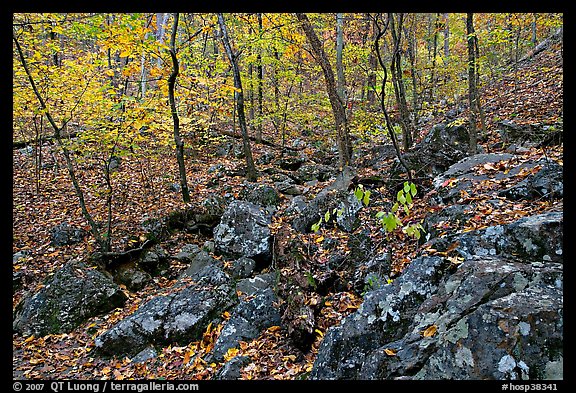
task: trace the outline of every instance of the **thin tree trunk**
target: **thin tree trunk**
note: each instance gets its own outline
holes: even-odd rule
[[[477,114],[480,120],[481,128],[481,133],[482,137],[486,137],[487,131],[484,111],[481,104],[480,94],[479,89],[480,82],[479,61],[478,63],[479,55],[478,38],[474,33],[473,38],[474,42],[475,62],[475,77],[476,77],[474,89],[475,89],[475,99]]]
[[[307,16],[302,13],[296,13],[296,16],[300,23],[311,46],[312,51],[323,71],[328,95],[335,121],[337,136],[339,156],[339,165],[341,170],[352,163],[352,146],[350,141],[346,116],[345,108],[337,92],[335,80],[333,71],[322,45],[315,32]]]
[[[343,64],[343,50],[344,46],[343,31],[343,13],[336,13],[336,59],[337,81],[337,92],[339,96],[342,103],[344,104],[346,103],[345,90],[345,84]]]
[[[416,37],[414,29],[414,20],[412,24],[410,30],[405,29],[405,34],[407,38],[408,46],[408,53],[410,64],[410,70],[412,86],[412,113],[413,115],[412,120],[413,140],[417,137],[416,133],[418,120],[418,114],[420,109],[419,104],[419,98],[417,82],[416,75],[417,72],[415,64],[416,61],[415,58]]]
[[[217,13],[218,20],[222,34],[222,40],[225,50],[233,68],[234,80],[234,84],[237,91],[235,91],[236,104],[238,119],[241,130],[245,157],[247,169],[247,180],[251,182],[257,181],[257,174],[252,155],[249,137],[246,123],[244,105],[244,97],[243,93],[240,73],[237,56],[232,49],[229,38],[223,15],[222,13]]]
[[[157,30],[156,37],[159,43],[163,45],[164,39],[164,33],[165,27],[168,17],[169,13],[157,13],[156,23],[157,25]],[[161,65],[161,59],[159,56],[157,59],[157,66],[160,67]]]
[[[176,146],[176,154],[179,170],[180,183],[183,200],[185,202],[190,202],[190,197],[187,182],[184,158],[184,144],[180,134],[179,118],[175,101],[175,96],[174,92],[176,79],[179,73],[179,66],[176,51],[175,44],[178,26],[179,17],[179,13],[174,13],[174,20],[171,35],[169,52],[173,63],[173,68],[168,80],[169,101],[173,120],[174,134],[174,139]]]
[[[450,53],[449,46],[449,38],[450,34],[449,23],[449,16],[448,12],[443,14],[444,20],[444,33],[443,31],[444,39],[444,61],[446,62],[449,57]]]
[[[376,95],[376,77],[377,59],[373,50],[371,50],[369,54],[368,63],[368,74],[366,83],[367,87],[367,94],[366,96],[369,107],[373,107],[375,103]],[[373,22],[368,22],[367,26],[367,30],[371,30],[371,39],[373,40],[376,33],[376,29]],[[368,37],[368,32],[366,34]]]
[[[403,146],[405,151],[412,146],[412,130],[406,97],[405,89],[403,81],[403,74],[401,66],[401,53],[400,49],[401,45],[401,36],[403,20],[403,15],[402,13],[398,15],[398,25],[397,27],[394,18],[394,14],[390,13],[389,16],[392,38],[393,38],[394,50],[392,56],[391,70],[393,83],[399,111],[399,116],[403,134]]]
[[[471,154],[475,154],[477,150],[476,108],[476,104],[475,87],[476,83],[475,70],[475,57],[473,33],[474,33],[473,22],[473,13],[467,13],[466,24],[467,33],[468,63],[468,89],[469,111],[469,150]]]
[[[401,165],[405,170],[409,181],[412,182],[412,176],[410,168],[402,156],[392,125],[392,123],[385,105],[385,86],[387,82],[387,69],[380,52],[380,46],[379,42],[387,30],[390,20],[389,18],[382,30],[377,22],[380,17],[378,13],[374,18],[375,26],[378,31],[375,37],[374,42],[375,51],[379,63],[383,70],[384,74],[381,86],[380,105],[383,113],[385,117],[387,130],[394,147],[398,159]]]
[[[249,103],[248,118],[248,122],[250,126],[255,135],[254,118],[255,120],[254,113],[254,107],[255,109],[254,100],[253,77],[253,64],[248,64],[248,79],[247,98]]]
[[[262,48],[259,46],[256,60],[257,62],[257,76],[258,80],[257,87],[258,99],[256,133],[256,139],[258,143],[262,143],[262,134],[263,112],[263,86],[264,70],[262,62]],[[261,36],[263,29],[263,24],[262,13],[257,13],[259,32],[259,37]]]
[[[436,68],[437,46],[438,36],[438,29],[439,15],[437,12],[434,23],[433,43],[432,64],[430,78],[430,95],[429,99],[433,103],[435,90],[434,88],[436,84],[436,74],[435,76]]]

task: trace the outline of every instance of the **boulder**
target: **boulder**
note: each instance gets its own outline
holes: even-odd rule
[[[438,287],[438,291],[418,307],[418,313],[402,338],[384,343],[367,355],[358,375],[360,379],[388,379],[400,377],[418,379],[544,379],[551,376],[551,370],[558,370],[557,364],[562,362],[562,265],[553,263],[548,264],[512,262],[500,257],[475,257],[463,262],[455,273],[446,277]],[[394,352],[393,357],[386,350]]]
[[[474,214],[474,207],[470,205],[462,205],[458,204],[444,207],[438,207],[437,211],[428,214],[423,221],[423,226],[426,236],[421,238],[422,240],[426,239],[429,240],[437,237],[444,232],[457,230],[462,228]]]
[[[421,174],[427,174],[432,177],[436,176],[445,171],[448,167],[469,155],[469,137],[467,128],[463,125],[453,124],[445,124],[441,123],[433,126],[423,140],[404,153],[403,159],[414,172]],[[405,172],[405,170],[396,157],[389,171],[389,178],[396,183],[400,183],[405,180],[401,177]]]
[[[190,263],[201,251],[200,247],[198,245],[189,243],[184,245],[181,249],[174,257],[174,259],[178,260],[178,261],[186,263]]]
[[[114,279],[117,283],[125,285],[127,289],[133,292],[137,292],[143,288],[152,281],[152,277],[146,272],[140,268],[138,264],[129,262],[119,265],[113,272]]]
[[[246,366],[250,363],[250,358],[247,356],[235,356],[235,357],[226,362],[222,367],[217,373],[214,378],[216,380],[236,380],[241,379],[241,369]]]
[[[15,309],[13,321],[13,330],[23,335],[29,335],[42,336],[48,334],[68,333],[90,318],[99,315],[104,314],[124,304],[127,297],[117,284],[115,284],[109,276],[82,262],[73,260],[67,263],[51,277],[39,291],[30,296],[26,296]]]
[[[207,251],[201,250],[191,259],[189,267],[181,274],[181,277],[193,277],[197,275],[201,270],[208,266],[216,266],[220,268],[224,268],[222,262],[216,259],[210,255]]]
[[[291,180],[292,181],[288,181],[278,182],[274,183],[276,188],[282,194],[295,196],[303,194],[304,190],[304,188],[303,187],[296,184]]]
[[[353,192],[348,192],[346,187],[342,188],[332,187],[329,186],[321,191],[319,194],[306,205],[300,214],[296,215],[292,222],[293,229],[303,233],[307,233],[311,231],[312,225],[323,219],[322,225],[336,225],[341,229],[347,232],[351,232],[357,228],[359,223],[357,215],[363,205],[356,197]],[[330,218],[328,223],[324,222],[325,213],[330,212]]]
[[[158,218],[147,218],[142,222],[141,227],[144,232],[146,239],[150,240],[156,243],[158,243],[168,238],[170,234],[170,231],[166,224],[164,219]]]
[[[461,257],[468,258],[473,255],[486,256],[503,255],[518,258],[524,261],[548,261],[561,262],[563,258],[563,212],[549,212],[538,215],[523,217],[509,224],[493,226],[460,234],[435,239],[431,241],[431,247],[439,251],[444,251],[455,245],[454,251],[458,253]]]
[[[190,233],[200,233],[208,236],[212,235],[214,227],[218,224],[223,213],[226,203],[224,198],[216,195],[212,195],[199,204],[179,210],[171,212],[165,219],[167,228],[171,230],[175,229],[180,230],[184,230]]]
[[[136,311],[116,324],[110,329],[98,336],[95,340],[96,353],[101,356],[134,356],[150,345],[163,345],[178,344],[183,345],[200,338],[209,323],[219,323],[221,319],[221,314],[236,303],[236,296],[228,276],[216,266],[210,265],[202,269],[192,276],[192,281],[186,280],[179,281],[167,294],[155,296],[150,300],[140,305]]]
[[[299,169],[306,160],[306,158],[304,157],[283,157],[285,158],[281,158],[276,161],[276,165],[277,165],[282,169],[290,171],[295,171]]]
[[[146,272],[153,276],[160,275],[167,271],[169,265],[168,258],[168,254],[160,245],[156,244],[149,249],[144,250],[140,256],[138,261],[138,265]]]
[[[304,184],[304,183],[316,180],[321,181],[326,181],[333,177],[337,176],[337,170],[330,166],[319,164],[304,164],[293,173],[293,175],[298,184]]]
[[[561,129],[557,130],[555,125],[544,125],[540,123],[527,123],[521,124],[517,122],[509,120],[502,120],[496,123],[497,131],[500,135],[501,139],[505,144],[512,143],[522,146],[532,146],[536,147],[554,145],[561,144],[563,131]]]
[[[272,326],[278,326],[280,323],[280,315],[278,309],[275,305],[277,298],[272,289],[268,288],[257,292],[254,298],[248,301],[242,301],[233,310],[230,318],[224,326],[217,340],[214,345],[213,356],[217,361],[221,361],[228,350],[237,347],[240,341],[248,341],[256,338],[266,329]]]
[[[272,287],[276,279],[276,275],[274,272],[270,272],[257,275],[252,278],[246,278],[238,280],[236,286],[236,290],[246,295],[253,295],[261,291]]]
[[[51,229],[51,245],[57,247],[68,245],[70,245],[81,242],[88,233],[88,232],[83,229],[70,226],[68,223],[65,222],[56,226]]]
[[[141,351],[131,359],[132,363],[143,363],[150,359],[157,358],[158,354],[156,350],[153,346],[149,346],[147,347]]]
[[[469,193],[478,184],[482,182],[518,182],[517,177],[523,172],[535,170],[537,166],[543,165],[543,161],[525,161],[515,165],[511,160],[513,155],[506,153],[482,153],[467,157],[454,164],[443,173],[434,178],[433,183],[435,188],[438,193],[436,203],[441,204],[452,203],[460,199],[463,192]],[[495,168],[487,171],[484,167]],[[502,161],[508,161],[499,165],[497,163]],[[562,189],[561,182],[558,190]],[[546,188],[551,183],[547,182]]]
[[[231,259],[235,259],[245,256],[256,260],[269,261],[271,258],[271,246],[272,238],[269,226],[271,223],[271,216],[263,211],[260,207],[250,202],[244,201],[233,201],[226,209],[219,224],[215,227],[214,234],[215,249],[217,253]]]
[[[328,329],[320,346],[317,357],[310,375],[310,379],[358,379],[360,371],[368,354],[386,343],[402,338],[410,325],[419,305],[437,291],[440,280],[449,266],[441,257],[420,257],[411,262],[400,277],[392,283],[367,293],[364,302],[356,312],[343,319],[341,323]]]
[[[245,190],[241,194],[241,199],[252,203],[261,207],[278,206],[281,201],[280,195],[276,189],[267,185],[263,184],[259,184],[255,185],[249,184]]]
[[[311,379],[545,379],[563,378],[563,302],[562,213],[550,212],[520,219],[507,225],[499,225],[439,239],[433,247],[446,251],[449,247],[461,255],[461,259],[421,256],[413,260],[395,281],[367,292],[360,308],[326,332],[310,375]]]
[[[240,278],[241,279],[249,277],[253,272],[256,266],[256,263],[252,258],[242,257],[232,262],[232,265],[230,269],[230,273],[232,278],[236,279]]]
[[[526,178],[515,185],[498,193],[500,195],[512,200],[528,200],[541,198],[543,197],[553,199],[563,198],[563,167],[554,161],[546,159],[537,161],[542,164],[542,168],[537,173],[528,175]]]

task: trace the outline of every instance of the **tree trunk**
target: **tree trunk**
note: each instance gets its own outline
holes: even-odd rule
[[[172,72],[169,77],[168,82],[169,99],[173,121],[174,129],[174,139],[176,146],[176,156],[179,169],[180,183],[183,200],[185,202],[190,202],[190,197],[187,183],[183,149],[184,147],[183,141],[180,135],[179,122],[179,118],[176,105],[174,92],[176,79],[179,73],[179,66],[176,53],[175,43],[178,25],[179,13],[174,13],[174,21],[171,34],[170,45],[169,51],[172,59],[173,67]]]
[[[161,44],[163,44],[164,40],[164,35],[165,25],[167,21],[169,13],[157,13],[156,23],[157,27],[156,34],[157,41]],[[162,61],[161,57],[158,57],[156,63],[159,68],[161,65],[161,61]]]
[[[368,74],[366,83],[367,93],[366,97],[369,107],[373,107],[375,103],[376,95],[376,79],[377,59],[373,50],[371,50],[369,54],[368,63]],[[373,22],[367,24],[367,30],[371,30],[371,39],[373,40],[376,33],[376,29]],[[368,32],[366,34],[368,37]]]
[[[473,13],[467,13],[466,24],[467,33],[468,63],[468,89],[469,111],[469,150],[471,154],[475,154],[477,151],[477,140],[476,117],[476,94],[475,59],[474,40],[473,33],[474,35],[473,20]]]
[[[391,67],[392,77],[399,113],[399,117],[403,135],[403,145],[405,151],[412,146],[412,130],[409,112],[407,103],[405,89],[403,81],[403,74],[401,66],[401,36],[403,20],[403,14],[398,14],[398,25],[397,27],[394,18],[394,14],[389,14],[389,18],[391,25],[391,34],[392,34],[394,50],[392,56],[392,62]]]
[[[322,45],[315,32],[307,16],[302,13],[296,13],[296,16],[299,21],[310,44],[313,53],[323,71],[328,95],[335,120],[337,135],[339,158],[339,165],[341,170],[352,163],[352,148],[349,136],[345,108],[336,90],[336,84],[333,71]]]
[[[430,92],[429,101],[432,102],[434,101],[434,97],[436,81],[436,74],[435,76],[436,68],[436,64],[437,50],[438,32],[439,14],[437,13],[435,18],[433,32],[433,41],[432,64],[430,78]]]
[[[343,50],[344,46],[343,31],[343,13],[336,13],[336,59],[337,81],[337,92],[339,96],[342,103],[344,104],[346,103],[345,90],[345,84],[343,64]]]
[[[247,168],[247,180],[251,182],[257,181],[257,174],[252,155],[249,137],[246,123],[244,107],[244,99],[240,73],[237,56],[233,51],[230,43],[223,15],[222,13],[217,13],[218,20],[222,34],[222,40],[225,50],[233,68],[234,81],[234,85],[237,90],[235,94],[237,114],[242,136],[243,146]]]
[[[385,105],[385,88],[387,81],[387,69],[380,52],[380,40],[385,33],[388,27],[389,19],[381,30],[378,20],[381,14],[377,14],[374,18],[375,26],[377,30],[377,33],[374,39],[375,52],[379,63],[382,68],[384,73],[381,86],[380,103],[382,111],[385,117],[388,134],[392,142],[398,159],[400,163],[405,170],[409,181],[412,182],[412,176],[410,168],[402,156],[392,125],[392,123]]]
[[[256,132],[256,139],[258,143],[262,143],[262,133],[263,111],[263,86],[264,70],[262,62],[262,49],[263,48],[259,47],[257,57],[257,79],[258,77],[257,87],[258,99]],[[263,26],[262,13],[258,13],[259,37],[261,36],[263,30]]]
[[[413,115],[412,120],[413,140],[417,137],[416,133],[418,120],[418,114],[420,109],[417,79],[417,72],[415,62],[416,64],[416,58],[415,49],[417,44],[415,31],[414,24],[414,18],[410,29],[405,29],[405,34],[407,38],[408,44],[408,53],[410,64],[410,69],[412,88],[412,113]]]
[[[446,62],[448,58],[450,53],[449,48],[449,38],[450,34],[449,23],[449,16],[448,12],[443,14],[444,20],[444,33],[443,31],[444,39],[444,61]]]

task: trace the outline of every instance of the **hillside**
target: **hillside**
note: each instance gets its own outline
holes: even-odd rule
[[[357,167],[351,175],[338,177],[331,164],[335,152],[319,151],[315,146],[295,147],[283,155],[280,147],[254,143],[252,147],[259,174],[258,185],[245,182],[243,157],[237,152],[241,142],[236,138],[221,136],[219,141],[188,152],[191,198],[190,204],[181,203],[176,177],[178,170],[175,160],[152,154],[143,161],[123,157],[115,176],[121,187],[115,197],[116,208],[122,213],[114,223],[118,255],[130,249],[147,249],[148,223],[168,218],[170,233],[158,242],[169,262],[161,275],[151,275],[138,286],[132,277],[119,286],[126,297],[122,306],[88,319],[68,333],[39,336],[13,334],[13,379],[212,379],[221,371],[224,364],[235,356],[246,356],[237,370],[242,379],[301,379],[309,377],[326,332],[360,308],[367,293],[377,288],[378,282],[357,277],[362,270],[353,265],[354,257],[371,261],[375,255],[387,255],[389,262],[386,278],[394,282],[417,256],[443,256],[458,264],[461,260],[438,242],[427,241],[426,234],[434,230],[439,237],[460,235],[498,225],[508,225],[520,219],[563,210],[563,197],[506,198],[501,195],[542,169],[541,159],[549,159],[563,167],[562,131],[563,127],[563,55],[560,43],[530,58],[480,90],[488,134],[480,139],[481,153],[502,154],[503,160],[480,161],[474,173],[478,180],[467,184],[461,175],[445,176],[446,168],[438,173],[423,171],[416,176],[417,193],[404,223],[422,223],[426,230],[418,241],[400,231],[384,232],[376,216],[379,211],[389,211],[402,185],[388,183],[387,175],[396,163],[394,155],[378,149],[387,144],[385,139],[355,140]],[[95,341],[155,297],[179,293],[178,281],[202,249],[226,271],[235,268],[234,261],[214,249],[215,224],[197,218],[195,228],[186,214],[206,214],[207,201],[220,201],[218,220],[233,200],[251,200],[272,208],[269,228],[273,237],[272,254],[266,263],[255,257],[255,265],[244,279],[272,273],[278,314],[254,339],[243,339],[219,360],[211,354],[228,321],[236,317],[230,306],[221,313],[221,323],[207,323],[199,339],[155,346],[156,353],[150,359],[135,363],[133,355],[99,356]],[[21,257],[13,260],[13,309],[28,295],[37,292],[71,260],[85,260],[97,249],[89,236],[74,244],[54,246],[52,228],[64,222],[87,229],[69,183],[63,160],[46,146],[41,192],[37,193],[30,175],[35,169],[27,149],[13,150],[13,253]],[[337,178],[344,183],[344,192],[357,190],[359,185],[370,192],[369,201],[354,211],[360,224],[345,230],[335,222],[336,212],[315,231],[294,229],[293,221]],[[439,106],[418,125],[421,140],[438,124],[459,125],[467,122],[467,108]],[[446,219],[431,223],[424,218],[458,205],[470,207],[460,219]],[[96,173],[85,172],[83,184],[98,183]],[[238,297],[248,303],[258,295],[244,292]],[[264,134],[264,140],[279,140],[274,134]],[[320,206],[322,217],[333,205]],[[194,254],[190,245],[199,246]],[[137,291],[126,288],[136,284]],[[441,178],[440,186],[432,180]]]

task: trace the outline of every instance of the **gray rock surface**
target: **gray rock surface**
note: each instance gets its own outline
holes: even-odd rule
[[[310,375],[311,379],[463,379],[535,380],[563,378],[563,304],[562,213],[549,213],[523,218],[506,225],[498,225],[437,240],[436,245],[448,246],[458,243],[454,251],[461,254],[461,260],[436,256],[422,256],[413,260],[398,278],[391,283],[367,292],[360,309],[326,332]]]
[[[166,295],[159,295],[144,303],[132,314],[119,322],[110,329],[95,339],[96,353],[102,356],[133,356],[137,354],[149,345],[165,345],[179,343],[183,345],[200,337],[210,322],[219,322],[223,312],[235,304],[236,298],[228,276],[216,266],[210,265],[197,272],[192,278],[193,282],[183,281],[178,284]]]
[[[267,260],[271,259],[271,233],[268,225],[271,224],[271,216],[263,211],[259,206],[247,201],[233,201],[226,209],[222,217],[220,224],[217,225],[214,231],[214,239],[216,252],[229,258],[234,259],[242,257],[257,258]]]
[[[39,291],[24,298],[15,309],[13,320],[13,330],[23,335],[29,335],[42,336],[48,334],[68,333],[91,317],[106,313],[124,304],[127,298],[118,285],[113,282],[109,276],[79,261],[70,261],[54,274]]]
[[[275,304],[277,298],[272,289],[268,288],[258,292],[254,298],[248,301],[242,301],[233,310],[230,318],[224,326],[214,346],[213,355],[217,361],[221,361],[228,350],[238,346],[240,341],[249,341],[259,336],[267,328],[280,325],[280,316],[278,308]]]

